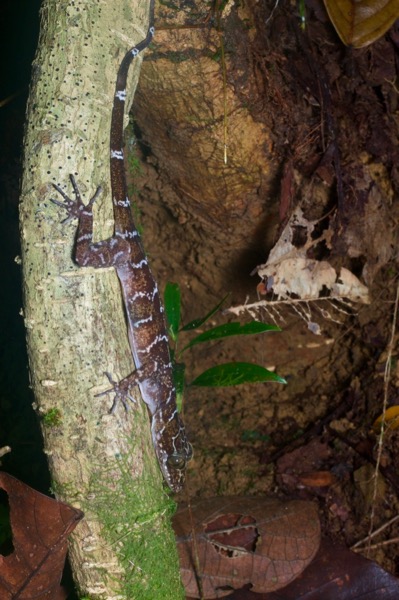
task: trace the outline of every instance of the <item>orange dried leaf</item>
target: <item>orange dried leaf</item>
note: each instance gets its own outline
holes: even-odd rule
[[[389,408],[381,415],[377,418],[373,425],[373,429],[379,433],[381,426],[383,420],[385,421],[387,428],[391,429],[395,429],[399,428],[399,405],[396,405]]]
[[[258,293],[259,294],[263,295],[267,294],[267,289],[265,284],[263,281],[259,283],[256,288]]]
[[[306,486],[311,487],[324,487],[332,485],[336,482],[336,477],[329,471],[314,471],[301,474],[298,478],[299,482]]]
[[[324,0],[325,5],[330,19],[343,43],[358,48],[369,45],[383,35],[392,25],[399,16],[399,0]]]

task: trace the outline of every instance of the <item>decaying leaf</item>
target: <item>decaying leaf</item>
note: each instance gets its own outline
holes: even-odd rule
[[[279,589],[297,577],[311,561],[316,553],[320,542],[320,527],[316,504],[303,501],[282,502],[276,499],[232,496],[203,499],[192,505],[192,509],[196,544],[193,544],[191,522],[187,508],[180,508],[174,518],[173,524],[177,539],[182,579],[188,596],[199,598],[198,577],[201,581],[204,598],[220,598],[250,582],[254,592],[264,592]],[[198,549],[199,573],[195,567],[194,546]]]
[[[331,21],[344,44],[359,48],[369,45],[383,35],[392,25],[399,16],[399,0],[324,0],[325,5]]]
[[[266,286],[269,291],[273,291],[276,297],[285,299],[290,295],[294,294],[300,299],[309,301],[318,299],[329,290],[332,297],[344,298],[354,302],[369,303],[368,290],[349,270],[342,268],[339,273],[326,261],[320,261],[308,258],[307,254],[309,249],[322,241],[328,241],[332,234],[328,229],[315,241],[312,236],[316,223],[307,220],[304,216],[301,208],[297,207],[283,231],[278,241],[271,251],[266,264],[260,266],[257,270],[260,277],[267,282]],[[300,230],[303,243],[299,244],[295,241],[298,236]]]
[[[301,208],[297,207],[292,214],[279,239],[269,254],[267,262],[255,270],[263,281],[256,287],[262,295],[268,295],[272,298],[227,309],[226,312],[238,315],[246,313],[256,320],[260,312],[265,312],[268,318],[277,324],[284,321],[281,313],[285,308],[294,313],[307,323],[308,329],[315,334],[321,334],[321,326],[314,317],[314,313],[321,315],[322,319],[336,322],[342,324],[342,317],[352,313],[355,304],[362,303],[366,304],[370,303],[368,289],[352,272],[345,268],[336,271],[327,260],[316,260],[311,254],[319,244],[324,244],[327,249],[331,249],[332,228],[328,227],[316,235],[315,229],[318,222],[305,219]]]
[[[66,596],[60,586],[61,578],[67,550],[67,538],[82,518],[84,513],[62,502],[57,501],[34,490],[6,473],[0,473],[0,487],[6,491],[8,495],[14,552],[7,556],[0,555],[0,600],[24,599],[47,600],[63,600]]]
[[[398,579],[386,572],[378,564],[352,552],[342,545],[335,544],[327,540],[323,540],[316,556],[307,569],[289,585],[280,591],[268,593],[257,594],[247,590],[237,590],[231,595],[231,600],[397,600],[399,596],[399,583]]]

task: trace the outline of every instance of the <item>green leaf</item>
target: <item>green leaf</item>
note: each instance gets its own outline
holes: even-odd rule
[[[193,386],[224,386],[222,387],[237,385],[245,383],[250,383],[272,381],[280,383],[287,383],[285,379],[257,364],[241,362],[234,362],[215,366],[200,374],[190,385]]]
[[[190,331],[195,329],[199,327],[211,318],[220,308],[227,298],[228,298],[229,294],[227,294],[205,317],[201,318],[195,319],[182,327],[180,331]]]
[[[305,30],[306,26],[306,13],[305,0],[299,0],[299,13],[301,21],[301,29],[304,30]]]
[[[184,387],[185,363],[176,363],[176,361],[173,365],[173,377],[176,390],[176,401],[178,412],[181,412],[182,408]]]
[[[250,321],[252,322],[242,325],[237,322],[228,323],[215,327],[200,334],[194,338],[185,346],[181,352],[183,352],[189,348],[199,343],[225,338],[230,336],[259,334],[268,331],[282,331],[278,326],[266,324],[258,321]]]
[[[174,283],[168,282],[165,287],[164,296],[165,312],[168,325],[168,332],[172,340],[176,342],[180,322],[181,300],[181,295],[179,285]]]

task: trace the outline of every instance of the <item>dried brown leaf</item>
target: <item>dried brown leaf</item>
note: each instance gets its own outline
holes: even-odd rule
[[[323,540],[319,550],[313,561],[296,580],[280,591],[258,594],[246,589],[237,590],[231,595],[231,600],[388,600],[397,600],[399,596],[399,580],[383,570],[378,564],[352,552],[342,545],[334,544],[327,540]]]
[[[324,0],[325,5],[332,23],[341,39],[347,45],[351,45],[357,48],[363,47],[369,45],[383,35],[391,26],[399,16],[399,0]]]
[[[177,539],[182,579],[188,596],[199,598],[197,578],[201,577],[204,598],[219,598],[248,583],[252,584],[252,590],[258,592],[272,591],[284,586],[297,577],[309,563],[317,552],[320,540],[320,527],[316,505],[310,502],[299,501],[281,502],[275,498],[238,497],[219,497],[200,500],[192,506],[193,518],[199,562],[199,573],[194,567],[195,561],[190,519],[187,508],[180,508],[174,518],[174,527]]]
[[[63,600],[65,596],[60,583],[67,550],[67,537],[71,533],[83,516],[82,512],[64,503],[43,495],[6,473],[0,473],[0,487],[8,493],[14,551],[8,556],[0,556],[0,600]]]

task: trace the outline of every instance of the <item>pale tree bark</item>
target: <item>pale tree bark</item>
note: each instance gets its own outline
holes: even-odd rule
[[[105,239],[113,229],[109,174],[109,134],[114,84],[118,65],[127,49],[145,37],[148,23],[148,0],[115,0],[101,3],[47,0],[43,3],[40,41],[34,64],[28,111],[21,202],[22,255],[25,304],[24,308],[31,376],[38,414],[42,417],[44,442],[57,497],[83,509],[86,516],[71,538],[70,559],[79,591],[93,598],[129,597],[152,600],[182,597],[174,538],[169,525],[170,501],[165,493],[151,444],[148,414],[140,401],[127,416],[121,407],[115,415],[108,415],[112,396],[94,397],[110,387],[103,372],[108,371],[117,379],[133,370],[118,282],[113,270],[78,269],[71,259],[76,221],[62,227],[63,211],[49,201],[57,195],[51,184],[56,183],[71,194],[70,173],[74,173],[87,202],[100,183],[104,190],[97,204],[95,214],[95,239]],[[141,56],[132,66],[128,97],[130,107],[141,62]]]

